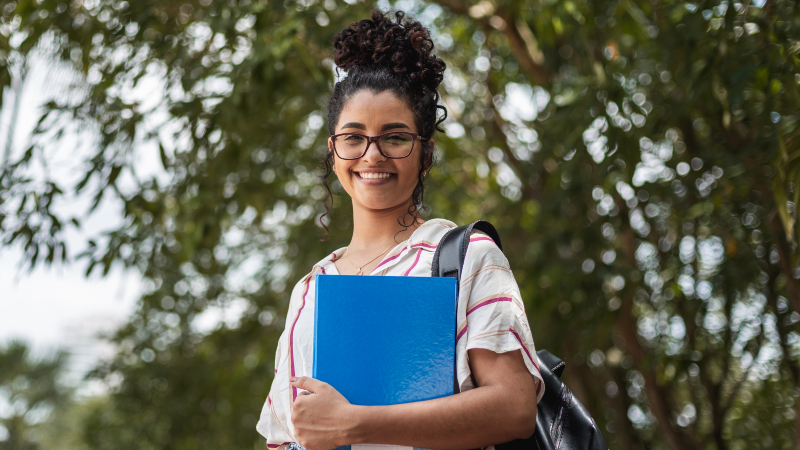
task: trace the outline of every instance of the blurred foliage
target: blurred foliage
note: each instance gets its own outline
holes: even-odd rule
[[[483,217],[497,225],[525,299],[537,345],[566,358],[566,382],[593,413],[612,449],[791,448],[797,444],[800,298],[797,213],[800,149],[798,143],[800,15],[796,1],[752,1],[508,0],[469,1],[377,3],[406,10],[430,27],[448,70],[441,92],[450,114],[446,136],[438,136],[439,162],[431,175],[428,199],[431,215],[463,223]],[[339,186],[330,242],[319,243],[322,189],[315,183],[315,168],[325,149],[325,101],[334,78],[330,46],[334,34],[374,6],[356,1],[84,1],[4,1],[0,18],[0,80],[5,108],[34,49],[70,65],[84,76],[69,94],[48,103],[27,147],[6,157],[0,183],[0,237],[4,245],[23,245],[27,265],[46,264],[77,253],[65,247],[64,234],[91,221],[91,211],[106,195],[123,205],[123,224],[91,239],[83,255],[92,272],[120,263],[142,272],[146,286],[137,312],[117,336],[119,357],[93,374],[110,386],[109,399],[88,405],[82,434],[89,448],[264,448],[253,428],[271,382],[274,348],[283,327],[290,287],[321,257],[348,242],[351,217]],[[47,175],[48,153],[76,151],[79,144],[66,138],[78,123],[90,155],[77,168],[83,176],[69,184]],[[80,197],[89,199],[86,214],[70,217],[56,206]],[[210,310],[231,313],[219,327],[208,332],[198,325]],[[136,163],[157,154],[162,167],[145,172]]]
[[[61,377],[65,368],[66,354],[61,351],[50,357],[35,359],[31,354],[30,348],[22,342],[12,340],[0,349],[0,447],[4,450],[36,450],[45,447],[40,444],[49,425],[48,420],[57,415],[70,404],[71,390],[62,383]]]

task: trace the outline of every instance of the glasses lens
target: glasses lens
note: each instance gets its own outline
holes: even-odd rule
[[[340,135],[335,138],[334,143],[335,148],[340,158],[350,159],[360,157],[364,152],[368,141],[364,137],[356,135]]]
[[[386,157],[397,158],[403,158],[408,156],[412,151],[414,144],[414,135],[407,133],[400,132],[393,133],[380,137],[378,142],[381,150]],[[336,151],[340,158],[349,159],[354,159],[359,158],[364,154],[369,141],[365,137],[357,135],[340,135],[334,138],[334,144]]]
[[[399,132],[390,134],[380,137],[379,142],[380,148],[387,157],[400,158],[408,156],[413,148],[414,142],[413,135],[405,133]]]

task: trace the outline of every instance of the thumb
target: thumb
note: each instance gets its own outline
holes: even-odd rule
[[[308,377],[290,377],[290,384],[295,387],[301,389],[314,393],[318,392],[322,388],[328,384],[321,381]]]

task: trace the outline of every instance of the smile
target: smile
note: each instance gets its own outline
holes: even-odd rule
[[[360,178],[367,179],[383,179],[388,178],[393,174],[389,173],[382,173],[360,172],[356,172],[356,173]]]

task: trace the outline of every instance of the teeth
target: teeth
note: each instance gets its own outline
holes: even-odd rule
[[[388,173],[359,173],[360,177],[366,179],[384,179],[389,177],[391,175]]]

